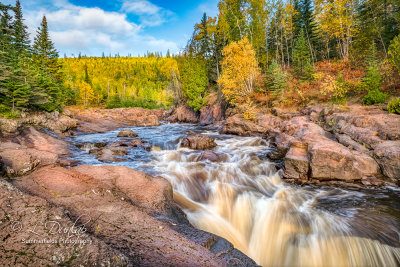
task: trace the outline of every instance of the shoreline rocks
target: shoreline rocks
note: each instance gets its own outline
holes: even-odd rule
[[[274,110],[276,116],[269,114],[257,114],[256,119],[252,121],[245,120],[242,115],[236,114],[226,120],[221,133],[233,134],[243,136],[259,136],[268,138],[272,150],[267,153],[268,158],[278,163],[284,169],[283,177],[289,181],[335,181],[356,182],[368,185],[380,185],[384,182],[389,184],[396,183],[400,185],[400,116],[388,113],[377,108],[354,105],[344,108],[337,106],[332,107],[326,106],[308,107],[297,113],[290,111],[286,114],[284,109]]]
[[[17,135],[26,128],[32,126],[36,126],[41,127],[56,133],[57,134],[63,134],[68,132],[68,131],[76,128],[78,123],[76,119],[70,117],[70,114],[67,112],[61,114],[57,111],[50,113],[45,113],[23,114],[23,117],[20,119],[8,119],[0,118],[0,136],[8,137],[10,136]]]

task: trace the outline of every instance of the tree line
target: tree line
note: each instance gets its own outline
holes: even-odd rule
[[[321,101],[330,100],[337,102],[345,102],[349,96],[361,97],[364,104],[372,104],[384,102],[392,95],[398,95],[400,87],[399,70],[400,52],[400,2],[396,0],[285,0],[220,0],[218,4],[218,15],[210,18],[205,12],[199,24],[195,24],[193,34],[181,56],[194,68],[199,68],[198,61],[202,62],[204,76],[200,77],[193,76],[189,79],[205,79],[208,86],[199,89],[194,86],[193,90],[200,98],[209,93],[211,88],[223,94],[230,103],[237,106],[241,103],[247,103],[243,110],[251,110],[253,100],[269,105],[299,105],[308,103],[313,100]]]
[[[12,115],[22,110],[41,110],[52,111],[58,109],[62,106],[64,97],[61,83],[62,81],[61,67],[58,61],[58,54],[52,41],[50,40],[46,18],[44,16],[41,24],[38,28],[32,45],[28,34],[27,27],[24,23],[20,2],[17,0],[15,6],[4,5],[0,3],[0,66],[0,113]]]
[[[345,103],[350,96],[365,104],[383,103],[400,93],[400,2],[393,0],[220,0],[218,4],[218,15],[210,18],[205,12],[199,23],[194,25],[194,32],[183,52],[175,55],[148,52],[144,57],[126,57],[114,56],[88,57],[80,55],[76,58],[60,58],[49,36],[46,17],[42,22],[31,45],[18,0],[15,6],[0,5],[0,113],[30,110],[43,110],[50,111],[59,109],[64,105],[102,105],[110,108],[117,107],[140,106],[148,108],[167,107],[174,104],[186,103],[196,111],[207,104],[208,94],[217,94],[221,101],[225,100],[250,118],[257,105],[271,107],[275,105],[305,105],[314,101],[332,101],[338,103]],[[398,104],[391,103],[390,107],[394,111]]]

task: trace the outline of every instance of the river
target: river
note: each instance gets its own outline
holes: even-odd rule
[[[218,134],[215,128],[186,124],[166,124],[156,127],[130,127],[140,138],[153,144],[151,152],[138,148],[130,150],[128,155],[121,157],[121,161],[108,164],[100,162],[85,149],[80,149],[76,146],[86,143],[110,143],[123,140],[117,137],[119,130],[104,133],[86,134],[70,137],[72,158],[82,164],[127,166],[150,174],[164,177],[170,181],[174,189],[174,198],[186,213],[189,220],[195,227],[222,236],[231,242],[237,248],[263,266],[400,266],[400,189],[388,187],[363,189],[328,186],[299,186],[282,182],[278,169],[265,156],[269,149],[268,142],[256,137],[241,137]],[[221,156],[218,162],[200,160],[202,152],[179,147],[179,142],[188,130],[210,135],[216,139],[217,147],[213,150]]]

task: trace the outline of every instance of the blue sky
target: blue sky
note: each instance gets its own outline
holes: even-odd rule
[[[116,0],[112,1],[78,0],[56,0],[52,1],[38,0],[20,0],[23,10],[25,20],[32,38],[41,21],[43,15],[47,16],[51,36],[61,56],[67,53],[67,57],[80,52],[89,56],[101,56],[102,52],[114,54],[118,52],[122,55],[142,55],[148,51],[160,51],[165,54],[168,49],[174,54],[185,46],[193,31],[194,24],[200,21],[203,12],[207,12],[208,16],[217,16],[217,0],[168,1],[154,0]],[[15,4],[15,0],[1,0],[5,4]]]

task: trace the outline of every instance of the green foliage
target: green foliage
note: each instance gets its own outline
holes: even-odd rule
[[[117,94],[109,98],[106,106],[107,109],[118,108],[122,107],[122,101],[119,95]]]
[[[274,96],[279,97],[283,94],[283,90],[288,86],[288,75],[276,61],[273,61],[269,67],[268,69],[267,76],[267,86]]]
[[[367,105],[371,105],[385,102],[387,98],[387,95],[384,93],[378,90],[371,90],[373,91],[368,91],[367,95],[363,97],[363,103]]]
[[[390,114],[391,113],[400,114],[400,98],[396,98],[398,99],[391,100],[388,104],[387,108]]]
[[[206,95],[208,84],[207,71],[206,66],[206,62],[204,59],[186,56],[179,60],[179,71],[181,75],[181,79],[183,87],[183,92],[187,100],[188,105],[196,111],[200,110],[203,105],[204,99]]]
[[[308,80],[311,79],[312,75],[312,65],[309,48],[303,30],[301,30],[300,34],[297,39],[295,45],[295,47],[293,53],[293,64],[296,72],[300,77]]]
[[[389,53],[389,62],[395,67],[396,67],[400,74],[400,35],[397,35],[392,41],[390,45],[388,55]]]
[[[122,99],[119,95],[115,95],[111,97],[107,103],[106,107],[107,109],[118,108],[139,107],[147,109],[151,109],[166,108],[167,106],[158,103],[154,101],[143,101],[145,100],[130,98],[132,99]]]
[[[386,101],[387,95],[380,91],[382,86],[382,79],[380,73],[379,74],[378,62],[376,54],[376,47],[374,41],[369,50],[369,54],[367,58],[367,71],[366,75],[363,80],[364,88],[368,91],[367,95],[363,99],[363,103],[369,105],[380,103],[384,103]]]

